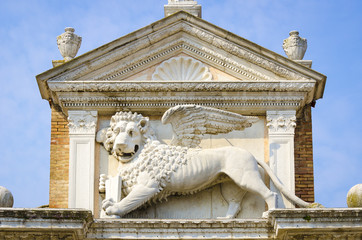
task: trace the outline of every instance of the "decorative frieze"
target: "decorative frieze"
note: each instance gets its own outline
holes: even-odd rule
[[[280,112],[276,111],[268,111],[267,116],[267,126],[269,130],[269,134],[281,134],[285,133],[294,134],[294,132],[296,125],[296,118],[295,111],[284,111]]]
[[[162,96],[164,97],[157,96],[123,97],[99,97],[59,97],[60,105],[64,108],[111,109],[124,108],[132,109],[136,108],[153,109],[165,109],[182,104],[194,104],[211,107],[224,108],[232,108],[253,109],[253,112],[265,111],[265,109],[298,109],[303,99],[303,94],[296,94],[296,96],[271,96],[269,93],[269,96],[216,96],[212,97],[194,96]]]
[[[82,135],[87,134],[95,134],[96,130],[97,116],[97,111],[71,111],[70,110],[68,119],[69,123],[68,125],[69,127],[69,133],[72,134],[78,134]]]
[[[153,82],[147,81],[141,82],[119,81],[111,81],[107,82],[101,81],[80,81],[58,82],[49,82],[49,87],[52,91],[63,92],[78,92],[82,91],[93,92],[129,92],[127,91],[136,92],[200,92],[221,91],[234,92],[247,91],[254,92],[252,91],[293,92],[307,92],[313,89],[316,84],[312,81],[271,81],[249,82],[243,81],[225,82],[212,82],[214,81],[206,82]]]

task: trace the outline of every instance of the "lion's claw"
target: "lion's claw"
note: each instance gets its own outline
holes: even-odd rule
[[[108,208],[113,206],[115,203],[115,202],[111,197],[110,199],[106,199],[102,201],[102,209],[107,212],[107,210]]]

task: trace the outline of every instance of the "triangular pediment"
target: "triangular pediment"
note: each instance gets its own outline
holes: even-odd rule
[[[37,76],[38,82],[43,98],[48,99],[53,97],[56,91],[69,91],[68,87],[75,91],[87,91],[88,87],[103,84],[103,88],[89,87],[93,91],[118,91],[121,90],[104,86],[105,83],[114,85],[137,81],[144,82],[156,82],[161,79],[154,78],[156,72],[169,61],[173,59],[187,58],[206,67],[211,75],[211,78],[203,79],[184,79],[177,77],[164,78],[163,81],[191,81],[236,82],[261,84],[261,82],[270,83],[281,83],[285,85],[295,83],[313,89],[313,93],[309,92],[309,101],[322,97],[325,83],[325,76],[294,61],[288,59],[247,40],[209,23],[185,12],[179,12],[170,16],[80,56],[62,65],[49,70]]]

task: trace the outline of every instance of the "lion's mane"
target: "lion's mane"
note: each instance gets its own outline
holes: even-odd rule
[[[176,172],[180,166],[186,164],[190,155],[187,154],[189,149],[185,147],[175,146],[171,146],[163,144],[156,140],[152,140],[148,139],[146,144],[142,150],[139,156],[133,162],[129,167],[123,169],[119,169],[119,173],[122,178],[122,182],[123,186],[122,189],[124,195],[128,195],[131,191],[133,187],[137,184],[137,178],[141,172],[147,172],[151,178],[156,180],[159,185],[159,191],[160,193],[169,181],[170,183],[171,173]],[[166,193],[161,196],[157,197],[157,199],[165,198],[172,193]]]

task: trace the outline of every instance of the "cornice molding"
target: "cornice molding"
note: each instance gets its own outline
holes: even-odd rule
[[[145,38],[138,39],[117,51],[111,52],[92,60],[85,65],[81,65],[71,70],[67,71],[52,78],[49,80],[66,81],[80,79],[86,74],[99,69],[107,65],[131,55],[149,46],[160,42],[175,34],[182,32],[186,33],[203,41],[228,53],[255,64],[274,73],[284,79],[306,80],[311,78],[279,63],[258,53],[239,45],[237,45],[230,41],[222,38],[212,33],[184,21],[181,21],[151,34]],[[120,66],[107,72],[101,74],[93,79],[111,80],[131,71],[134,72],[138,68],[178,49],[183,48],[182,42],[184,42],[192,52],[200,52],[195,43],[190,41],[185,35],[183,40],[178,42],[178,44],[173,43],[163,44],[157,49],[146,55],[140,56],[130,63],[121,64]],[[208,54],[213,55],[215,62],[223,66],[226,56],[217,55],[202,43],[202,52],[209,49]],[[252,75],[257,74],[256,71],[244,66],[242,70]],[[230,70],[239,68],[241,66],[230,66]],[[261,79],[268,79],[266,77]],[[262,75],[256,77],[262,77]]]
[[[58,82],[50,82],[49,85],[50,90],[57,92],[125,92],[129,91],[136,92],[201,92],[219,91],[228,92],[242,91],[253,92],[267,91],[278,92],[308,92],[314,89],[315,83],[314,81],[263,81],[258,82],[236,81],[231,82],[221,81],[219,82],[215,81],[193,82],[175,82],[177,81],[167,82],[141,81],[80,81]]]
[[[268,109],[275,109],[282,108],[295,109],[299,108],[303,99],[303,96],[284,96],[286,97],[278,96],[263,96],[255,97],[251,96],[247,97],[231,96],[230,97],[224,96],[205,97],[195,96],[176,96],[170,97],[150,96],[148,97],[60,97],[59,100],[62,107],[66,109],[78,108],[101,109],[121,109],[125,108],[128,109],[140,108],[147,109],[167,109],[176,105],[189,104],[193,104],[219,108],[237,108],[247,110],[253,109],[256,112],[264,111]]]

